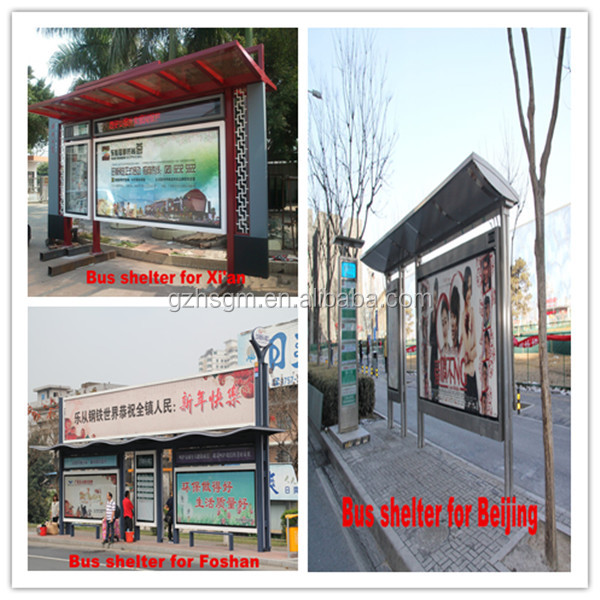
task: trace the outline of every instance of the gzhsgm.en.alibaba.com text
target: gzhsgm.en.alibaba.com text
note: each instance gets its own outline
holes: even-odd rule
[[[537,504],[517,504],[514,496],[501,498],[499,503],[491,502],[487,497],[478,497],[476,505],[457,503],[454,497],[449,497],[447,505],[425,503],[422,498],[413,497],[409,503],[398,504],[393,496],[389,502],[380,507],[379,516],[379,523],[381,527],[427,528],[440,527],[441,518],[447,518],[449,528],[459,527],[501,528],[508,536],[513,529],[527,528],[529,535],[536,535],[538,524]],[[344,527],[373,527],[376,517],[374,506],[367,504],[357,504],[349,497],[342,497],[342,523]]]
[[[234,570],[259,569],[260,565],[258,558],[237,557],[232,554],[220,557],[212,557],[206,553],[195,557],[174,555],[169,558],[163,557],[153,557],[139,554],[122,556],[118,553],[114,556],[107,557],[103,560],[98,557],[82,556],[75,554],[69,554],[69,567],[73,569],[97,569],[101,568],[122,570],[139,569],[164,569],[179,570],[196,568],[205,569],[220,569],[225,570],[230,569]]]

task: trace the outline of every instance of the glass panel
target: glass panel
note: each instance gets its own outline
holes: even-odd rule
[[[83,215],[88,216],[88,143],[71,145],[65,147],[66,164],[65,167],[65,212],[71,214]]]

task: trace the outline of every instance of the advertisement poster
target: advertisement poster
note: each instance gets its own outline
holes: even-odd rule
[[[180,526],[193,525],[212,526],[226,528],[256,528],[255,497],[255,471],[241,471],[225,470],[227,471],[218,471],[176,472],[176,521]]]
[[[272,344],[267,353],[269,368],[269,388],[293,385],[297,385],[298,381],[298,328],[297,321],[265,327],[264,328]],[[247,331],[238,335],[238,365],[254,365],[257,359],[253,349],[249,342],[251,335],[251,331]]]
[[[80,216],[88,216],[88,142],[82,144],[68,145],[65,148],[65,156],[66,160],[65,173],[65,213]]]
[[[111,492],[116,498],[117,490],[117,473],[79,473],[65,473],[64,478],[64,511],[65,519],[71,520],[100,521],[104,518],[106,509],[106,501],[107,493]]]
[[[209,231],[220,232],[224,231],[224,187],[222,179],[222,127],[215,126],[184,131],[174,130],[142,136],[103,140],[96,143],[96,215],[100,220],[156,222],[193,228],[200,227]]]
[[[494,419],[498,418],[497,354],[496,349],[497,337],[495,271],[495,252],[488,251],[483,254],[441,271],[419,281],[418,287],[422,300],[419,304],[419,340],[418,344],[419,374],[419,394],[421,398],[470,413]]]
[[[162,383],[116,389],[111,391],[68,398],[64,400],[63,428],[65,441],[120,438],[135,435],[147,435],[234,428],[253,425],[255,421],[254,369],[239,369],[208,375],[203,375]]]

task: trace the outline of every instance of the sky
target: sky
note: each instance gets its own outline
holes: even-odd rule
[[[188,308],[173,313],[169,308],[139,307],[31,307],[29,311],[29,373],[28,396],[30,403],[35,397],[32,389],[49,384],[77,387],[89,381],[127,385],[136,385],[187,377],[198,373],[198,359],[208,348],[224,349],[224,341],[237,338],[238,334],[255,328],[297,320],[297,310],[284,308],[242,308],[230,311],[219,308]]]
[[[378,201],[380,216],[369,217],[365,248],[373,244],[425,198],[474,151],[501,171],[504,147],[512,148],[526,178],[525,152],[519,126],[506,28],[441,28],[375,29],[377,53],[387,62],[387,77],[385,83],[392,94],[389,124],[396,129],[398,139],[392,157],[392,174]],[[546,203],[549,211],[570,202],[571,76],[566,72],[562,82],[561,101],[549,168]],[[536,119],[538,154],[545,139],[555,75],[558,38],[558,29],[529,29],[536,89]],[[308,89],[335,86],[332,44],[334,32],[329,29],[310,29]],[[533,218],[532,201],[529,197],[520,224]],[[521,35],[517,30],[514,41],[520,43]],[[566,63],[570,64],[568,39]]]

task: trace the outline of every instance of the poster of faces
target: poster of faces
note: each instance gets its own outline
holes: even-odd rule
[[[465,261],[419,280],[417,290],[421,294],[417,301],[418,312],[419,394],[422,399],[448,406],[455,409],[493,419],[498,419],[497,350],[497,331],[495,273],[495,251],[487,251]]]

